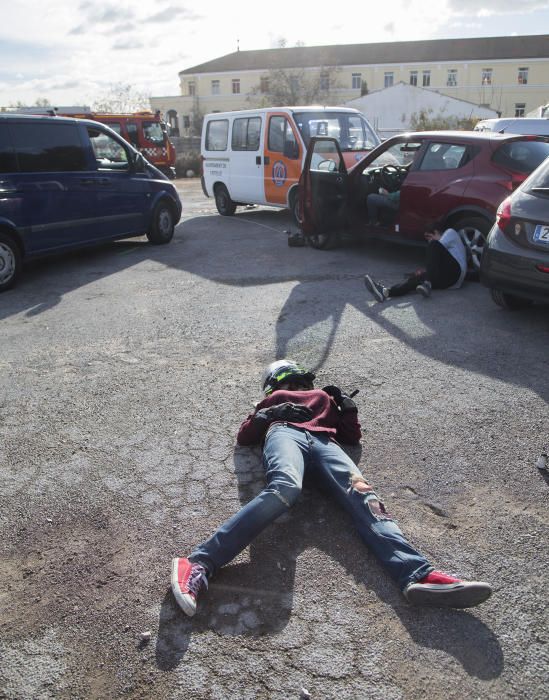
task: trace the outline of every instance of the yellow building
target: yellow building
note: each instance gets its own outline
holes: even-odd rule
[[[275,83],[286,81],[286,95],[297,96],[296,102],[304,104],[304,96],[314,103],[340,105],[367,92],[391,86],[401,81],[494,109],[504,117],[523,116],[549,100],[549,35],[491,37],[309,47],[297,47],[235,52],[179,72],[181,95],[169,97],[151,97],[152,108],[161,110],[175,129],[183,136],[191,132],[193,122],[200,121],[200,116],[210,112],[243,109],[277,102]]]

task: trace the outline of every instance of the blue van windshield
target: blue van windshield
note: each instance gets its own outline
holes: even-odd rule
[[[356,151],[371,150],[380,144],[380,140],[362,115],[347,112],[323,111],[316,112],[294,112],[294,117],[306,146],[308,146],[311,137],[320,136],[327,136],[337,139],[342,151]]]

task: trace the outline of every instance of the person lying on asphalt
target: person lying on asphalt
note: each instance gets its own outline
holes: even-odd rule
[[[436,229],[432,232],[424,233],[428,243],[426,255],[426,269],[415,270],[404,282],[387,287],[376,281],[367,273],[364,278],[365,285],[378,302],[382,302],[389,298],[401,296],[415,290],[426,298],[430,296],[432,289],[456,289],[462,286],[467,270],[467,253],[464,243],[456,230],[449,228],[442,234]]]
[[[486,600],[491,594],[491,585],[481,582],[467,582],[438,571],[406,539],[369,482],[338,443],[358,444],[362,435],[355,401],[333,384],[317,390],[313,386],[315,375],[293,361],[281,360],[270,364],[264,375],[262,385],[265,397],[242,423],[237,436],[238,444],[246,446],[263,442],[263,459],[267,484],[258,495],[222,525],[209,539],[198,545],[188,557],[177,557],[172,560],[171,587],[177,603],[188,616],[195,615],[198,595],[207,588],[209,579],[247,547],[265,528],[294,505],[300,495],[306,471],[318,484],[323,486],[350,515],[363,542],[377,557],[410,603],[462,608],[474,606]]]

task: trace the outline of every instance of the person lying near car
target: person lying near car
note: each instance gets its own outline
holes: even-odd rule
[[[460,235],[454,228],[448,228],[441,234],[437,228],[432,232],[426,232],[425,237],[428,242],[426,254],[426,267],[417,270],[407,277],[405,281],[389,287],[375,280],[367,273],[363,279],[366,287],[378,302],[382,302],[390,298],[401,296],[413,291],[420,293],[425,298],[430,297],[432,289],[457,289],[461,287],[467,272],[467,251]]]
[[[207,589],[209,580],[244,549],[269,525],[295,505],[301,492],[304,475],[309,474],[318,486],[322,486],[351,517],[362,541],[378,559],[408,601],[417,604],[465,608],[480,604],[491,596],[490,584],[482,582],[467,582],[436,570],[428,560],[408,542],[367,479],[338,443],[358,444],[361,436],[357,405],[350,396],[334,385],[314,389],[314,374],[291,360],[279,360],[268,366],[262,382],[264,397],[240,426],[236,442],[244,446],[262,444],[266,486],[257,496],[224,523],[209,539],[198,545],[188,557],[177,557],[172,560],[171,586],[176,601],[186,615],[193,616],[196,611],[198,595]],[[341,533],[342,540],[352,547],[356,545],[350,529]]]

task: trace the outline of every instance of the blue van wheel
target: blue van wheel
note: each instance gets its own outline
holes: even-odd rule
[[[20,273],[21,267],[21,253],[19,247],[15,241],[11,236],[0,232],[0,292],[7,290],[15,284]]]
[[[169,203],[165,201],[160,201],[155,206],[152,217],[151,226],[147,234],[148,240],[153,244],[158,245],[170,242],[174,234],[175,225],[174,220],[173,210]]]

